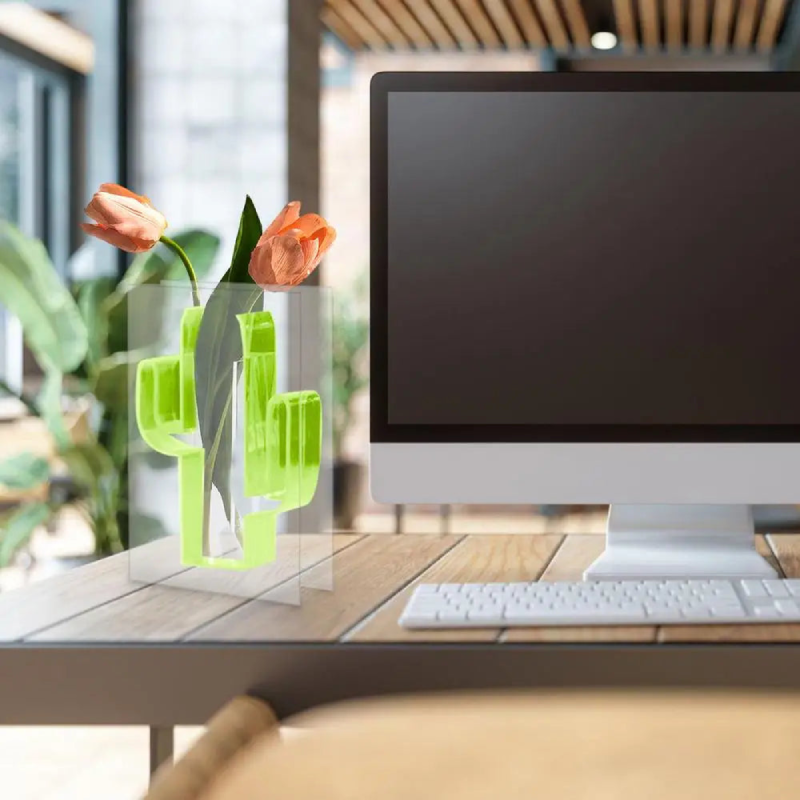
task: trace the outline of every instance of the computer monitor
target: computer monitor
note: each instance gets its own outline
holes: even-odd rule
[[[586,573],[589,578],[771,576],[774,570],[756,552],[750,503],[795,503],[800,494],[800,74],[592,73],[384,73],[372,82],[371,423],[371,488],[377,501],[400,503],[611,503],[606,551]]]

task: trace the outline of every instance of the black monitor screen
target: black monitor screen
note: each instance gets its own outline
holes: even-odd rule
[[[413,91],[388,94],[387,420],[390,425],[792,425],[800,423],[800,98],[793,92],[529,92]]]

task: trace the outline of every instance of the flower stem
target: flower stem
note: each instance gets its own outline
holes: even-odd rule
[[[173,240],[165,236],[161,236],[160,241],[176,253],[183,263],[188,275],[192,289],[193,304],[197,307],[201,305],[198,288],[196,275],[191,263],[185,251]]]

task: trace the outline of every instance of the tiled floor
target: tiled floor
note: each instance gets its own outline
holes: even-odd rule
[[[143,727],[0,727],[0,796],[5,800],[138,800],[146,790],[148,782],[148,730]],[[176,732],[176,753],[181,754],[201,732],[202,728],[179,728]]]

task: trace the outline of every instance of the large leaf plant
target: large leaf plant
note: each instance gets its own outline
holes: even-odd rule
[[[0,380],[0,391],[17,396],[30,412],[42,418],[53,439],[56,451],[79,495],[78,505],[91,525],[98,555],[121,551],[128,543],[127,473],[128,449],[128,368],[147,353],[127,350],[127,314],[129,293],[139,285],[186,277],[184,266],[176,253],[162,245],[135,257],[120,282],[104,277],[82,282],[71,293],[61,281],[42,243],[25,236],[10,223],[0,221],[0,304],[19,318],[27,345],[45,375],[40,393],[34,398],[15,391]],[[8,564],[17,550],[27,544],[35,529],[56,514],[68,499],[50,491],[45,498],[23,503],[0,520],[0,567]],[[24,451],[0,463],[0,485],[25,493],[51,481],[53,468],[47,459]],[[71,376],[71,388],[94,395],[99,409],[99,420],[85,441],[74,442],[68,432],[62,408],[65,375]],[[190,230],[173,237],[190,258],[199,277],[206,275],[218,253],[219,238],[202,230]],[[151,345],[158,341],[161,331],[153,327]]]

